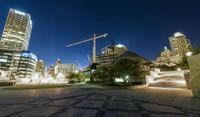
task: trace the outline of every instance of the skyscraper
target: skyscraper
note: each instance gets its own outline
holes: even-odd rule
[[[174,36],[169,37],[170,46],[171,46],[173,56],[174,55],[178,55],[182,57],[185,56],[186,52],[187,53],[189,49],[190,48],[192,47],[189,39],[187,39],[185,35],[182,33],[178,32],[173,35]]]
[[[1,49],[14,50],[18,51],[27,50],[29,45],[30,35],[31,35],[32,25],[31,16],[29,14],[25,13],[12,9],[10,9],[8,14],[6,22],[4,28],[2,36],[0,43],[0,47]]]
[[[28,51],[29,42],[32,28],[32,23],[30,15],[10,8],[7,18],[4,28],[1,40],[0,41],[0,68],[3,72],[7,72],[7,77],[11,77],[12,75],[12,79],[15,79],[20,81],[21,78],[32,78],[33,75],[36,69],[37,59],[36,54],[35,56],[32,52]],[[2,74],[1,71],[0,74]]]

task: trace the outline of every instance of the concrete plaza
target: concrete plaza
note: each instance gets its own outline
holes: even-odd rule
[[[200,99],[193,98],[190,90],[184,89],[156,88],[143,86],[123,87],[119,88],[113,87],[106,87],[95,85],[76,85],[68,88],[44,89],[26,90],[10,90],[0,89],[0,117],[133,117],[185,117],[200,117]]]

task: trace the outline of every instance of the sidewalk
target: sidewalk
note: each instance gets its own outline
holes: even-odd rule
[[[13,96],[8,99],[2,98],[0,100],[0,117],[58,117],[132,117],[177,117],[200,117],[200,100],[193,98],[190,90],[180,89],[172,89],[152,88],[148,88],[144,86],[131,87],[127,88],[120,88],[106,87],[91,85],[83,85],[64,89],[46,89],[36,90],[14,91],[8,91],[4,94],[11,96]],[[14,96],[18,93],[17,97]],[[4,89],[0,91],[5,91]],[[21,95],[21,97],[18,96]]]

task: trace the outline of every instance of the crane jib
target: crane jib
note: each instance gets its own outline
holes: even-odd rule
[[[71,44],[70,44],[65,47],[70,47],[76,45],[87,42],[93,40],[94,40],[94,36],[93,38],[91,38],[78,42]],[[98,39],[104,37],[106,37],[108,34],[107,33],[96,37],[95,39]]]

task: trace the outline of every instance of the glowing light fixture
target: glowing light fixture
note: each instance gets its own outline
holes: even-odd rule
[[[184,36],[183,33],[179,32],[176,32],[174,35],[174,37]]]
[[[190,51],[186,53],[186,56],[189,56],[187,57],[192,56],[192,51],[191,53]]]
[[[181,68],[177,68],[177,71],[181,71]]]
[[[15,10],[15,13],[22,15],[25,15],[25,13]]]

